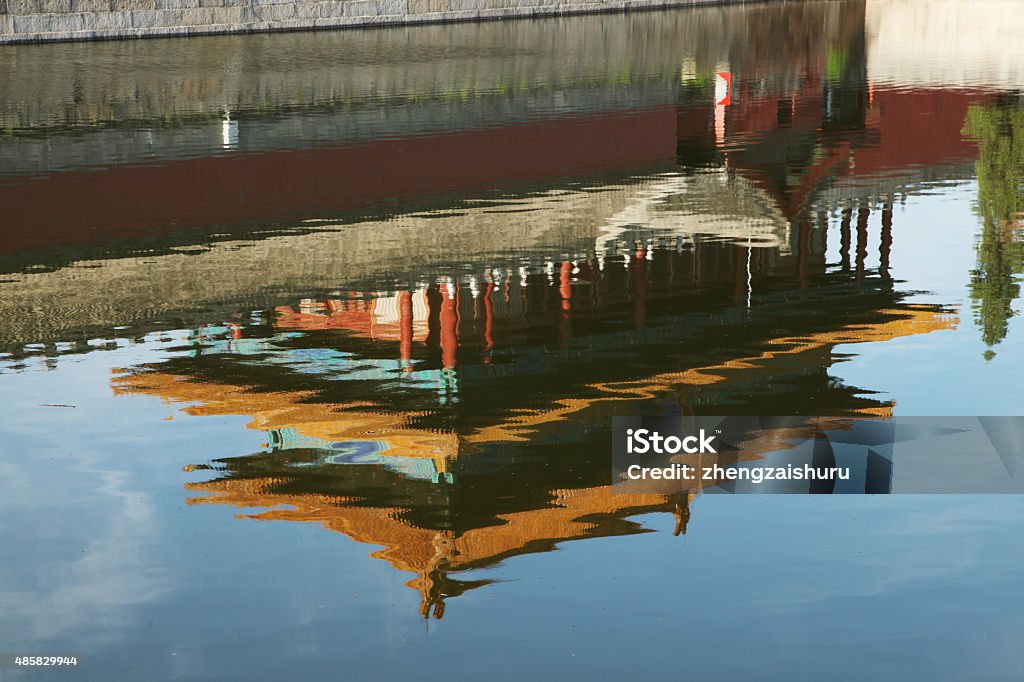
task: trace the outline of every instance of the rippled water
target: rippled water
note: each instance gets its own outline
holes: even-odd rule
[[[611,415],[1022,415],[1020,289],[1024,263],[1024,56],[1018,42],[1024,13],[1014,2],[848,0],[396,29],[0,48],[0,490],[0,652],[80,654],[84,679],[523,679],[1016,679],[1024,667],[1020,644],[1024,501],[1016,496],[851,496],[613,495],[610,486]]]

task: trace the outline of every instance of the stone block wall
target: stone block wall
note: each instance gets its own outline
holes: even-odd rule
[[[716,4],[742,4],[753,0],[0,0],[0,44],[11,43],[88,40],[322,29],[384,25],[502,19]]]

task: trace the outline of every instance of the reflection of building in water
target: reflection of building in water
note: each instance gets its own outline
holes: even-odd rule
[[[788,222],[815,221],[815,211],[832,210],[853,203],[884,203],[933,179],[967,178],[978,148],[960,134],[969,105],[992,99],[998,91],[978,88],[952,88],[936,82],[903,82],[897,73],[890,79],[872,81],[863,19],[864,3],[843,3],[837,7],[837,22],[825,42],[814,44],[793,57],[786,69],[768,69],[777,41],[737,50],[718,68],[730,71],[733,94],[727,106],[715,106],[711,83],[694,75],[681,87],[677,133],[680,164],[698,166],[721,166],[751,182],[773,199],[776,209]]]
[[[189,491],[204,494],[189,498],[189,504],[226,504],[240,507],[271,508],[245,517],[250,519],[312,522],[361,542],[383,547],[371,556],[388,561],[394,568],[416,575],[407,584],[421,593],[421,615],[442,618],[446,599],[490,582],[486,580],[458,580],[459,572],[488,567],[513,556],[551,550],[562,541],[646,532],[643,527],[625,517],[652,512],[676,512],[678,534],[685,531],[689,500],[687,495],[633,494],[614,494],[610,486],[568,489],[538,490],[535,494],[537,508],[497,514],[489,525],[458,531],[420,526],[407,518],[408,509],[401,507],[382,507],[368,501],[357,488],[351,497],[289,491],[288,471],[263,478],[234,470],[234,461],[223,461],[227,474],[211,482],[187,484]],[[457,497],[453,491],[437,487],[432,495]]]
[[[546,254],[581,253],[593,248],[596,227],[621,210],[650,179],[605,178],[595,181],[595,187],[566,186],[466,203],[435,203],[426,210],[392,218],[318,222],[257,238],[213,242],[186,248],[78,263],[69,267],[9,274],[0,285],[0,312],[8,322],[0,328],[0,344],[9,348],[33,342],[63,340],[84,333],[99,337],[114,324],[128,325],[137,334],[155,328],[161,319],[207,320],[212,310],[228,315],[243,309],[270,308],[316,292],[326,292],[359,284],[413,280],[427,271],[448,272],[456,264],[516,267],[538,263]]]
[[[735,305],[747,292],[747,249],[727,242],[697,239],[685,248],[654,244],[610,259],[559,263],[528,273],[487,268],[474,278],[427,283],[412,291],[342,294],[278,309],[263,322],[236,330],[210,327],[196,334],[192,354],[116,377],[115,391],[158,395],[193,415],[246,415],[269,439],[264,453],[214,461],[215,480],[188,485],[196,503],[219,503],[266,509],[250,518],[316,522],[355,539],[384,547],[373,555],[417,576],[409,584],[421,592],[424,613],[443,614],[443,601],[483,582],[457,580],[457,572],[489,566],[518,554],[548,550],[563,540],[642,532],[627,516],[652,511],[676,512],[679,532],[685,531],[691,495],[612,495],[606,435],[610,415],[641,412],[787,413],[814,408],[820,414],[887,414],[893,404],[838,382],[827,374],[839,344],[878,341],[949,328],[955,321],[938,308],[906,306],[885,278],[870,276],[861,281],[816,264],[802,289],[797,258],[770,247],[759,248],[751,269],[758,292],[755,306]]]
[[[785,107],[769,109],[782,115],[781,155],[769,138],[780,118],[763,125],[765,97],[739,101],[714,130],[717,113],[704,95],[681,101],[673,132],[684,173],[659,174],[609,191],[537,194],[496,207],[523,211],[503,214],[492,228],[516,224],[529,239],[462,227],[484,225],[492,206],[460,207],[461,216],[438,214],[387,244],[388,224],[367,227],[386,243],[367,249],[298,248],[289,268],[305,254],[351,253],[353,263],[394,252],[405,285],[291,297],[237,337],[234,333],[196,335],[192,354],[116,378],[114,390],[159,395],[195,415],[249,415],[251,427],[268,433],[267,452],[217,461],[215,480],[188,485],[197,502],[266,508],[252,518],[317,522],[360,541],[383,546],[375,555],[417,576],[410,584],[421,592],[424,613],[443,614],[443,600],[480,583],[456,581],[451,575],[570,539],[641,531],[624,517],[646,511],[677,511],[681,533],[689,513],[689,496],[612,496],[606,437],[609,416],[622,413],[815,414],[888,415],[894,403],[841,383],[828,373],[843,344],[878,341],[950,328],[956,321],[939,308],[907,306],[882,267],[876,274],[864,265],[870,249],[887,262],[888,236],[872,247],[866,240],[867,205],[858,209],[856,246],[846,225],[841,252],[850,267],[828,268],[824,234],[804,218],[832,180],[857,169],[832,149],[875,151],[865,129],[868,104],[842,89],[864,64],[854,40],[829,74],[841,82],[825,86],[823,60],[815,80],[802,60],[777,78],[796,108],[787,128]],[[696,173],[688,155],[702,140],[685,139],[691,130],[711,130],[703,156],[719,158],[718,169]],[[438,257],[424,258],[420,240],[442,235]],[[490,235],[491,249],[466,247],[481,233]],[[736,87],[752,87],[736,60]]]
[[[381,62],[390,84],[382,97],[370,72],[327,69],[319,61],[300,73],[303,98],[253,75],[256,93],[212,67],[222,54],[185,55],[211,74],[190,96],[177,95],[147,63],[131,76],[147,97],[114,111],[99,105],[101,88],[89,80],[85,102],[68,114],[74,122],[130,111],[133,121],[162,119],[166,108],[189,113],[179,129],[150,131],[144,144],[130,125],[61,128],[40,113],[34,91],[18,94],[18,134],[0,150],[6,171],[0,192],[9,229],[0,248],[13,271],[0,282],[0,344],[6,348],[107,335],[113,326],[126,327],[125,335],[142,335],[166,319],[198,322],[217,312],[269,308],[339,289],[386,290],[416,274],[480,275],[484,265],[503,268],[588,260],[653,240],[730,239],[751,249],[754,270],[760,246],[793,253],[809,268],[830,220],[842,233],[846,266],[863,272],[870,221],[881,219],[883,245],[892,243],[891,201],[931,180],[965,177],[977,151],[960,133],[969,104],[993,99],[991,91],[940,89],[927,80],[906,88],[895,76],[873,84],[863,1],[789,4],[609,18],[640,38],[608,46],[585,39],[593,19],[520,27],[517,40],[526,46],[559,46],[564,59],[535,60],[536,50],[516,48],[517,59],[486,58],[467,83],[458,81],[473,51],[450,29],[380,34],[385,45],[427,50],[429,67]],[[66,150],[86,149],[101,137],[118,158],[59,159],[45,152],[31,126],[78,140]],[[215,100],[237,102],[238,144],[225,152],[220,118],[209,141],[190,127],[211,124],[199,115]],[[715,72],[728,70],[735,91],[728,106],[715,106]],[[293,38],[277,36],[256,48],[274,53]],[[500,45],[511,38],[493,27],[476,27]],[[431,49],[454,41],[470,52]],[[183,134],[199,146],[179,149]],[[171,141],[152,146],[153,134]],[[272,111],[259,113],[265,95]],[[331,98],[341,91],[348,105]]]
[[[182,409],[194,415],[249,414],[252,426],[272,433],[269,453],[217,461],[218,478],[208,482],[188,484],[188,490],[206,495],[190,498],[189,504],[224,504],[268,509],[246,518],[314,522],[359,541],[384,547],[372,555],[417,576],[407,584],[422,593],[421,614],[444,615],[444,600],[488,581],[459,581],[453,574],[490,565],[523,553],[551,550],[559,541],[643,532],[628,516],[655,511],[676,513],[676,533],[685,532],[693,492],[670,495],[612,493],[611,485],[586,485],[607,476],[608,462],[580,456],[580,448],[557,441],[546,447],[540,429],[611,403],[616,413],[624,402],[691,386],[773,380],[771,366],[815,349],[816,344],[878,340],[949,327],[949,323],[922,309],[878,328],[844,330],[820,339],[780,340],[777,352],[689,372],[651,377],[648,381],[596,387],[606,395],[596,399],[569,399],[557,402],[550,411],[519,416],[513,408],[508,422],[457,436],[414,427],[415,415],[360,412],[367,408],[310,402],[304,393],[262,393],[153,371],[118,379],[118,390],[140,390],[176,402],[196,404]],[[491,471],[468,466],[464,477],[453,460],[460,450],[484,452],[496,442],[513,442]],[[534,436],[539,456],[517,458],[514,444]],[[752,457],[780,444],[772,442],[748,453]],[[416,466],[420,457],[433,463],[437,471]],[[561,487],[549,488],[551,476]],[[454,478],[437,475],[457,471]]]
[[[460,368],[455,363],[456,350],[450,350],[452,375],[465,372],[465,381],[453,380],[468,405],[447,431],[430,428],[431,412],[446,406],[460,410],[434,361],[417,352],[425,369],[411,365],[411,358],[379,358],[379,348],[372,353],[308,352],[265,344],[258,349],[260,364],[292,368],[295,379],[310,384],[309,390],[281,391],[270,385],[240,386],[161,371],[145,371],[119,377],[114,384],[119,392],[140,391],[157,395],[175,403],[196,403],[182,410],[197,416],[240,414],[252,416],[249,427],[268,432],[271,449],[314,448],[326,454],[318,462],[383,462],[382,456],[403,458],[388,465],[411,476],[434,479],[452,470],[452,463],[460,452],[477,452],[496,442],[528,442],[537,438],[542,427],[581,419],[586,424],[600,424],[623,409],[622,403],[672,398],[683,412],[771,413],[770,401],[785,412],[785,401],[814,403],[825,414],[841,413],[884,416],[890,414],[892,403],[861,398],[857,389],[840,385],[827,374],[835,345],[885,341],[900,337],[952,328],[956,319],[932,308],[911,306],[875,312],[885,321],[772,339],[748,356],[736,354],[719,362],[637,376],[615,380],[616,370],[598,371],[591,366],[561,368],[562,382],[538,395],[502,391],[503,399],[483,413],[473,413],[482,404],[481,395],[532,378],[529,386],[538,391],[545,377],[515,377],[516,367],[508,368],[501,379],[483,379],[475,371],[488,365],[479,356]],[[328,402],[329,383],[340,379],[359,386],[370,380],[381,385],[363,392],[376,399],[359,399],[355,390],[350,401]],[[216,376],[218,367],[203,362],[203,374]],[[429,466],[422,466],[407,459],[424,459]]]
[[[565,382],[546,392],[546,409],[519,409],[531,396],[506,395],[502,411],[468,427],[445,432],[423,426],[421,419],[444,400],[423,401],[424,411],[402,410],[404,404],[416,402],[410,393],[388,401],[388,393],[405,382],[409,364],[348,353],[294,353],[269,343],[257,347],[261,363],[293,367],[296,380],[307,381],[310,376],[359,382],[369,380],[385,384],[382,400],[374,401],[326,402],[316,390],[274,391],[272,386],[240,386],[161,371],[144,371],[119,377],[115,382],[117,392],[143,391],[176,403],[192,404],[182,410],[196,416],[239,414],[253,417],[248,427],[268,432],[270,449],[315,449],[326,454],[318,462],[383,462],[383,456],[428,460],[432,467],[425,469],[412,462],[393,462],[389,466],[412,477],[437,479],[437,473],[447,473],[458,453],[479,451],[491,442],[529,442],[542,427],[584,415],[586,423],[599,423],[623,408],[621,403],[676,395],[683,410],[735,412],[737,396],[742,396],[744,409],[751,409],[759,385],[770,391],[773,400],[784,400],[788,380],[826,412],[884,416],[890,414],[891,403],[855,399],[856,389],[844,388],[831,379],[816,389],[811,383],[831,362],[832,347],[842,344],[888,341],[895,338],[952,328],[956,319],[929,307],[907,307],[876,312],[886,321],[770,340],[758,354],[735,356],[721,362],[616,381],[602,381],[601,372],[591,372],[577,381],[591,381],[575,391],[570,370]],[[433,386],[440,394],[442,387],[437,370],[415,370],[435,379]],[[337,361],[357,369],[341,374]],[[800,378],[803,368],[815,371],[811,377]],[[429,387],[432,382],[421,378],[418,385]],[[481,382],[484,390],[498,387]],[[580,397],[564,397],[568,391]]]
[[[776,247],[785,255],[790,250],[790,222],[780,213],[772,198],[744,178],[719,170],[705,170],[688,176],[673,174],[657,178],[649,185],[638,189],[636,198],[599,228],[595,252],[601,254],[612,252],[621,244],[656,242],[673,239],[686,243],[701,239],[718,239],[756,248]]]
[[[0,284],[0,344],[14,346],[129,326],[131,335],[159,327],[158,320],[231,321],[195,331],[189,352],[115,378],[115,391],[159,395],[193,415],[247,415],[268,440],[265,453],[215,461],[216,479],[188,485],[197,502],[264,508],[255,518],[313,522],[382,548],[376,555],[415,575],[426,612],[443,613],[443,598],[476,586],[451,575],[572,539],[643,531],[625,517],[647,511],[675,511],[684,530],[690,496],[611,496],[606,423],[614,414],[890,414],[894,401],[836,380],[829,369],[844,358],[842,346],[950,329],[956,320],[937,307],[907,306],[889,275],[893,199],[932,182],[969,176],[978,146],[961,134],[965,119],[982,149],[982,206],[995,217],[979,252],[983,307],[995,339],[1004,330],[1016,265],[1002,236],[1016,205],[998,199],[1015,185],[988,182],[1018,166],[1001,156],[1007,136],[986,136],[984,116],[967,113],[1000,102],[991,90],[945,88],[874,71],[862,2],[852,0],[517,24],[514,37],[498,24],[483,26],[493,53],[467,52],[465,28],[373,33],[390,54],[422,54],[424,62],[338,68],[336,45],[300,73],[224,80],[223,55],[196,55],[193,97],[151,72],[112,108],[93,69],[75,68],[37,83],[1,115],[39,121],[38,88],[51,92],[44,109],[68,111],[69,127],[42,120],[47,136],[20,130],[0,147],[5,231],[0,251],[15,264]],[[840,264],[826,263],[826,226],[838,222]],[[734,91],[727,106],[713,92],[716,72],[727,72]],[[80,78],[86,79],[83,101],[56,108]],[[228,131],[218,114],[225,101],[237,102]],[[1005,106],[988,121],[998,128],[1013,112]],[[881,237],[870,244],[868,227],[880,217]],[[168,112],[181,112],[184,120],[158,125]],[[275,83],[302,83],[298,97]],[[202,45],[263,44],[230,40]],[[607,21],[629,30],[604,32]]]
[[[710,83],[691,73],[681,89],[677,152],[682,165],[722,167],[769,196],[776,215],[804,241],[831,222],[840,229],[842,267],[863,274],[869,222],[881,222],[881,272],[887,275],[893,234],[893,203],[903,196],[936,181],[978,179],[982,228],[978,246],[978,266],[971,274],[972,298],[984,341],[991,347],[1004,339],[1024,264],[1015,236],[1021,224],[1022,156],[1013,147],[1020,111],[1021,68],[1010,51],[992,54],[989,41],[1012,35],[1024,15],[997,1],[969,4],[943,0],[921,3],[868,0],[865,27],[856,20],[866,10],[854,2],[839,9],[842,27],[830,34],[827,49],[807,49],[788,71],[766,74],[763,65],[771,62],[763,47],[735,53],[718,68],[728,69],[733,91],[727,106],[715,106]],[[755,244],[759,237],[755,228],[750,237]]]

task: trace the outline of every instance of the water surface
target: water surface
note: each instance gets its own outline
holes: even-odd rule
[[[1024,75],[1014,37],[1024,15],[1013,4],[848,0],[396,29],[0,48],[0,401],[0,538],[7,550],[0,574],[0,652],[81,654],[84,679],[500,679],[1016,679],[1020,673],[1022,502],[1017,496],[852,496],[616,495],[611,492],[610,418],[614,415],[1021,415],[1020,283],[1024,267]]]

